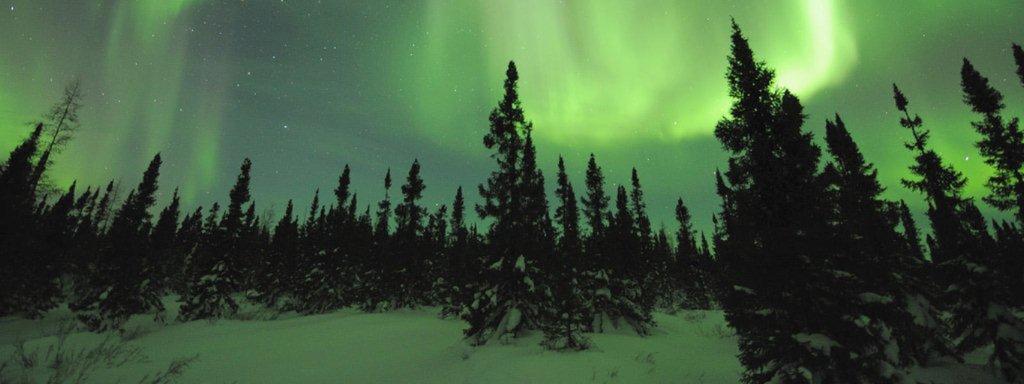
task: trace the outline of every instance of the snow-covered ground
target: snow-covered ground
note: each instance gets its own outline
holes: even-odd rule
[[[348,310],[316,316],[277,315],[254,307],[245,307],[237,320],[204,321],[158,325],[148,316],[137,316],[128,324],[126,334],[95,334],[77,330],[60,332],[72,326],[67,308],[55,309],[39,320],[0,318],[0,362],[8,362],[0,372],[0,383],[45,382],[58,371],[65,373],[62,382],[76,382],[79,372],[85,372],[83,383],[152,382],[162,374],[176,378],[172,382],[193,383],[737,383],[743,369],[736,358],[736,340],[719,311],[685,311],[675,314],[656,313],[657,328],[646,338],[625,331],[591,335],[592,349],[584,352],[552,352],[539,347],[540,333],[506,343],[471,348],[461,341],[463,321],[438,318],[436,308],[369,314]],[[915,371],[913,376],[924,383],[1000,383],[974,358],[966,365],[951,364]],[[166,375],[175,361],[189,363],[176,375]],[[172,300],[168,300],[169,320],[177,314]]]

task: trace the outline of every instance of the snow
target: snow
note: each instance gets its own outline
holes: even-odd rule
[[[840,346],[839,344],[827,336],[822,334],[807,334],[802,333],[794,335],[794,339],[798,342],[806,345],[813,350],[820,351],[825,356],[830,356],[832,348]]]
[[[859,298],[863,303],[885,304],[889,304],[893,301],[892,297],[887,295],[885,296],[870,292],[860,293]]]
[[[929,312],[929,309],[931,305],[928,299],[920,295],[911,295],[907,297],[907,303],[906,305],[908,312],[912,315],[915,325],[932,328],[936,327],[936,323],[935,320]]]
[[[520,255],[517,259],[517,260],[515,264],[515,269],[519,272],[525,272],[526,265],[524,256]]]
[[[734,285],[733,288],[736,291],[745,293],[750,294],[754,294],[755,292],[751,289],[747,287],[736,285]]]
[[[176,383],[360,383],[365,382],[410,383],[739,383],[743,369],[737,359],[737,338],[725,322],[722,311],[681,311],[675,314],[654,313],[657,325],[646,338],[629,331],[588,334],[594,347],[582,352],[553,352],[539,346],[542,335],[536,331],[509,342],[473,347],[463,341],[464,321],[439,318],[437,307],[366,314],[351,308],[321,315],[301,316],[291,313],[279,313],[244,304],[233,320],[154,323],[151,316],[135,316],[128,322],[124,336],[75,331],[67,335],[65,348],[75,351],[93,349],[105,340],[123,341],[124,350],[136,354],[125,357],[125,364],[97,364],[86,383],[139,382],[142,377],[167,370],[172,360],[194,357]],[[72,316],[65,306],[47,313],[43,319],[0,318],[0,364],[10,359],[20,338],[27,353],[37,352],[39,362],[27,372],[15,363],[1,374],[30,378],[29,382],[44,382],[49,375],[47,353],[59,341],[54,332]],[[981,364],[965,366],[950,362],[912,373],[923,382],[1001,384]],[[799,336],[812,345],[830,346],[829,340],[812,335]],[[177,316],[177,306],[172,297],[164,300],[171,320]]]

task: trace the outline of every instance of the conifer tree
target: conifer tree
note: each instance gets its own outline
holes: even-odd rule
[[[72,138],[79,127],[79,120],[78,111],[81,106],[82,91],[80,86],[80,82],[76,80],[67,85],[64,89],[61,99],[55,103],[44,117],[46,131],[49,141],[39,157],[33,172],[31,184],[34,191],[43,179],[45,171],[51,164],[51,158],[54,153],[60,151]]]
[[[175,239],[175,242],[172,248],[181,253],[178,257],[180,264],[176,266],[169,279],[169,287],[180,296],[187,292],[188,277],[192,275],[190,271],[190,266],[195,264],[191,260],[204,235],[204,224],[203,207],[199,206],[191,213],[185,216],[182,220]]]
[[[621,185],[617,188],[616,201],[616,210],[609,223],[605,245],[606,254],[598,268],[592,324],[592,331],[601,332],[629,325],[639,335],[646,335],[653,324],[651,313],[653,303],[643,301],[641,283],[645,273],[642,261],[638,260],[641,256],[641,241],[625,187]]]
[[[154,226],[151,235],[151,240],[153,248],[159,250],[170,248],[175,243],[178,226],[178,221],[180,214],[180,200],[177,188],[174,190],[171,201],[160,213],[157,222]]]
[[[300,239],[299,226],[294,214],[293,202],[289,199],[284,214],[275,227],[267,260],[261,267],[256,280],[256,290],[259,294],[257,300],[269,307],[275,307],[279,301],[285,294],[289,293],[290,281],[298,277],[297,259],[300,253]]]
[[[559,253],[565,264],[575,269],[579,269],[583,250],[582,237],[579,224],[579,211],[575,192],[566,172],[563,158],[560,155],[558,165],[556,197],[559,203],[555,213],[555,219],[561,231],[558,243]]]
[[[587,329],[592,315],[589,306],[589,300],[581,285],[582,240],[579,228],[579,214],[575,192],[565,170],[564,161],[560,155],[558,165],[556,197],[559,203],[555,213],[555,219],[561,232],[557,242],[557,261],[552,264],[554,305],[550,306],[546,312],[543,330],[545,334],[544,344],[547,348],[557,350],[581,350],[589,347],[589,342],[581,333]]]
[[[423,222],[425,211],[418,203],[425,188],[423,181],[420,176],[420,166],[418,160],[414,160],[407,176],[405,184],[400,188],[404,199],[395,208],[396,229],[394,239],[395,251],[391,254],[394,268],[391,272],[394,285],[390,288],[391,308],[401,308],[414,307],[420,304],[424,299],[418,296],[429,290],[429,285],[425,278],[426,272],[425,260],[426,254],[422,252],[425,245],[422,241],[424,229]]]
[[[173,193],[171,201],[160,213],[150,236],[151,252],[153,253],[154,269],[155,274],[153,278],[159,290],[163,291],[167,286],[169,279],[182,270],[184,261],[182,257],[184,253],[176,247],[177,243],[178,222],[180,214],[180,200],[177,188]]]
[[[971,124],[982,137],[977,146],[985,160],[995,171],[986,184],[991,192],[983,200],[1000,210],[1013,212],[1019,225],[1024,225],[1024,135],[1019,126],[1019,118],[1004,119],[1001,112],[1005,107],[1002,94],[989,85],[988,79],[981,75],[968,60],[964,59],[961,71],[961,84],[964,94],[964,100],[974,112],[980,114],[982,119]]]
[[[111,205],[116,198],[118,192],[113,181],[110,181],[106,187],[104,194],[93,213],[94,217],[94,224],[97,228],[99,230],[105,229],[107,224]]]
[[[805,116],[799,100],[787,91],[773,88],[774,74],[763,62],[757,61],[739,27],[733,23],[732,48],[726,77],[733,102],[729,116],[717,123],[715,135],[731,155],[727,173],[728,185],[717,179],[719,194],[723,198],[722,227],[716,246],[721,283],[720,298],[728,320],[740,337],[740,359],[746,368],[744,383],[784,382],[800,383],[821,382],[892,382],[900,379],[890,360],[873,352],[885,349],[883,339],[854,323],[861,316],[849,305],[857,294],[834,284],[834,280],[851,275],[835,266],[831,246],[834,234],[829,221],[832,211],[823,180],[818,171],[820,149],[814,144],[812,135],[802,129]]]
[[[449,236],[447,205],[441,204],[436,211],[428,216],[428,222],[424,230],[422,241],[424,243],[423,250],[425,254],[423,275],[421,279],[427,289],[426,294],[422,296],[422,302],[427,305],[445,304],[446,298],[450,290],[450,284],[447,279],[449,273],[447,269],[451,264],[448,260]]]
[[[243,254],[241,241],[245,222],[242,207],[252,198],[249,191],[251,162],[247,157],[242,163],[236,182],[229,194],[230,199],[228,207],[219,224],[215,224],[218,217],[215,210],[207,217],[208,226],[205,238],[197,249],[193,262],[197,263],[186,294],[182,296],[182,304],[178,318],[184,321],[225,317],[236,313],[239,308],[232,295],[241,288]],[[214,210],[218,207],[215,203]]]
[[[898,206],[900,220],[900,224],[905,245],[908,254],[921,263],[925,262],[924,252],[921,246],[921,241],[919,232],[915,221],[908,207],[905,202],[901,200]]]
[[[297,278],[302,288],[296,291],[296,303],[298,311],[304,313],[322,313],[343,307],[351,303],[353,296],[353,282],[355,271],[352,241],[354,219],[351,215],[350,202],[350,169],[346,164],[338,180],[338,185],[334,190],[336,203],[317,219],[317,223],[311,233],[310,251],[306,256],[306,264]]]
[[[364,310],[369,311],[378,310],[390,305],[389,301],[396,278],[393,271],[397,269],[392,259],[393,245],[391,241],[390,224],[392,213],[392,207],[390,197],[390,191],[392,184],[391,171],[388,167],[384,179],[384,197],[378,204],[376,221],[373,233],[372,255],[369,259],[365,270],[366,275],[363,279],[366,283],[365,301],[362,306]]]
[[[657,299],[659,282],[664,278],[666,261],[656,259],[653,252],[654,234],[651,222],[646,210],[646,203],[644,199],[644,195],[636,168],[633,168],[631,174],[631,188],[629,192],[629,205],[633,218],[638,245],[635,264],[638,271],[637,280],[639,286],[641,304],[647,307],[652,307]]]
[[[150,163],[138,187],[131,192],[116,213],[103,242],[97,273],[91,279],[92,292],[72,305],[80,320],[93,330],[119,329],[130,316],[155,310],[158,314],[157,319],[162,320],[163,306],[158,285],[152,278],[156,275],[156,264],[151,255],[150,239],[151,217],[149,209],[154,205],[160,166],[162,161],[158,153]]]
[[[522,212],[522,226],[530,233],[523,240],[524,253],[535,257],[543,279],[551,278],[553,273],[557,268],[555,258],[556,235],[549,212],[549,206],[546,194],[544,176],[537,164],[537,157],[536,150],[532,137],[532,125],[528,125],[525,130],[525,138],[520,169],[521,173],[519,183]]]
[[[305,220],[299,227],[299,248],[297,253],[295,267],[290,273],[292,278],[288,280],[286,290],[291,295],[290,299],[284,307],[299,312],[304,312],[305,299],[314,288],[306,279],[307,273],[315,268],[318,258],[318,254],[322,247],[322,240],[324,236],[322,223],[318,216],[321,210],[319,195],[319,188],[316,188],[311,202]]]
[[[922,271],[924,267],[915,247],[908,246],[911,241],[916,242],[916,228],[909,231],[914,240],[906,240],[895,230],[907,213],[892,211],[891,204],[880,198],[884,189],[877,180],[877,169],[865,160],[841,118],[837,114],[834,121],[826,119],[826,143],[834,161],[826,166],[825,176],[829,179],[836,208],[837,237],[834,246],[842,250],[833,262],[842,270],[850,272],[854,278],[837,282],[846,285],[845,289],[858,293],[858,302],[851,303],[872,320],[865,326],[875,326],[880,332],[892,328],[892,337],[898,344],[903,364],[926,364],[934,357],[951,355],[936,309],[930,303],[933,298]]]
[[[595,240],[600,238],[603,234],[605,230],[605,220],[608,210],[609,198],[604,191],[604,177],[601,169],[597,164],[594,155],[591,153],[586,173],[586,194],[582,199],[584,215],[591,230],[590,239]]]
[[[23,309],[29,317],[34,317],[49,309],[55,308],[62,297],[61,273],[69,272],[69,253],[78,245],[73,242],[75,229],[78,219],[75,215],[75,198],[77,182],[73,182],[69,189],[49,207],[40,213],[33,241],[30,245],[32,249],[32,259],[27,267],[28,277],[32,281],[29,294],[32,300],[28,307]]]
[[[229,204],[220,224],[220,247],[217,251],[224,259],[226,263],[226,281],[232,282],[231,288],[236,290],[241,288],[244,283],[245,271],[247,261],[245,251],[244,236],[247,229],[251,227],[255,216],[255,209],[254,204],[250,204],[243,213],[243,207],[250,203],[251,197],[249,189],[250,179],[251,161],[246,157],[241,165],[240,172],[235,184],[229,194]]]
[[[32,160],[38,150],[40,136],[43,128],[43,124],[37,124],[27,139],[12,150],[7,160],[0,167],[0,211],[5,212],[0,220],[0,267],[0,315],[5,315],[20,311],[28,311],[30,316],[38,315],[38,310],[31,308],[33,300],[28,289],[31,285],[31,252],[29,248],[34,218],[33,211],[36,200],[31,183],[33,169]]]
[[[476,258],[471,247],[470,232],[466,225],[465,218],[465,202],[462,188],[458,187],[453,201],[449,225],[451,233],[447,259],[449,263],[445,280],[448,282],[450,288],[442,308],[442,316],[462,316],[471,302],[474,288],[477,283],[478,277],[476,276],[481,267],[474,262]]]
[[[710,309],[709,274],[705,269],[706,265],[702,262],[704,257],[695,239],[689,210],[680,197],[676,202],[675,217],[680,226],[675,237],[677,245],[674,270],[675,280],[674,288],[679,290],[683,295],[683,304],[685,308],[700,309]]]
[[[385,197],[379,202],[375,234],[376,233],[382,238],[386,237],[390,232],[391,211],[390,190],[392,183],[390,168],[388,168],[384,179]]]
[[[1002,284],[995,260],[996,242],[987,231],[986,224],[973,202],[961,194],[966,180],[959,172],[944,163],[939,155],[929,148],[927,142],[930,132],[922,128],[923,123],[918,115],[911,116],[907,108],[909,101],[894,84],[894,98],[898,110],[904,114],[900,124],[910,130],[914,140],[905,146],[917,153],[911,171],[918,179],[904,180],[906,186],[925,195],[930,205],[928,214],[934,236],[929,245],[933,262],[937,264],[936,282],[943,297],[940,302],[951,314],[952,339],[956,342],[956,352],[962,354],[971,352],[991,343],[995,346],[988,358],[990,365],[998,368],[1008,381],[1013,382],[1024,377],[1024,343],[1019,336],[1024,332],[1024,324],[1012,311],[1012,297],[1008,290],[1008,284]]]
[[[480,345],[497,338],[517,337],[527,330],[537,328],[540,324],[539,306],[545,302],[537,284],[543,282],[541,269],[551,231],[540,226],[542,218],[539,206],[546,206],[543,196],[543,182],[534,164],[528,164],[527,154],[534,150],[525,144],[532,126],[525,118],[517,90],[518,73],[514,63],[510,61],[506,74],[503,98],[489,116],[490,128],[483,141],[486,148],[494,150],[491,156],[497,163],[499,169],[492,172],[486,183],[478,187],[484,203],[476,207],[482,219],[493,219],[487,234],[489,251],[484,266],[486,268],[470,309],[464,318],[470,325],[465,333],[471,344]]]

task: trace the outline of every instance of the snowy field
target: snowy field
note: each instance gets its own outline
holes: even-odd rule
[[[279,315],[253,307],[245,307],[234,320],[157,324],[148,316],[136,316],[122,333],[95,334],[74,329],[70,312],[63,308],[54,310],[38,321],[3,317],[0,322],[0,383],[66,382],[111,383],[611,383],[737,383],[743,369],[737,359],[736,339],[719,311],[685,311],[675,314],[656,313],[658,326],[648,338],[625,332],[590,335],[594,348],[585,352],[563,353],[548,351],[539,346],[540,333],[507,343],[471,348],[460,341],[464,323],[458,320],[437,318],[435,308],[372,314],[351,310],[316,316]],[[972,355],[966,366],[953,363],[912,372],[914,378],[921,383],[1000,383]],[[167,300],[169,320],[177,314],[172,300]]]

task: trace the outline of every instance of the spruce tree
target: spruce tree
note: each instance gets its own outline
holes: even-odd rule
[[[904,181],[906,187],[923,193],[930,204],[928,215],[932,226],[933,240],[929,242],[931,258],[936,265],[935,281],[943,295],[940,304],[951,313],[950,320],[952,330],[951,339],[956,342],[956,352],[963,355],[989,344],[995,345],[988,359],[990,364],[998,369],[1010,383],[1024,377],[1024,343],[1019,336],[1024,330],[1024,322],[1011,312],[1013,299],[995,264],[996,242],[987,231],[986,224],[978,209],[970,199],[961,196],[966,179],[952,167],[944,163],[939,155],[928,147],[929,131],[923,128],[921,117],[909,115],[907,97],[894,85],[894,99],[898,110],[904,114],[900,124],[910,130],[914,139],[905,146],[917,153],[911,171],[918,178]]]
[[[481,219],[492,219],[487,235],[489,248],[484,266],[485,270],[470,309],[464,317],[470,327],[464,332],[472,345],[482,345],[493,339],[505,339],[519,336],[525,331],[538,328],[541,322],[539,307],[545,303],[544,296],[538,286],[544,278],[541,268],[552,249],[545,249],[551,239],[551,231],[542,226],[548,212],[540,212],[540,207],[547,207],[543,194],[543,181],[534,164],[530,164],[528,154],[534,150],[527,143],[532,126],[525,118],[518,95],[517,84],[519,76],[515,64],[511,61],[507,67],[503,98],[490,114],[490,128],[483,140],[485,147],[494,151],[491,155],[499,167],[492,172],[486,183],[478,188],[484,203],[476,207]]]
[[[275,307],[284,295],[289,293],[290,282],[298,277],[297,259],[300,253],[300,240],[299,225],[294,215],[293,201],[289,199],[284,214],[275,227],[267,260],[260,268],[256,281],[256,290],[259,294],[256,300],[269,307]]]
[[[254,204],[250,204],[243,212],[243,207],[250,203],[251,195],[249,188],[250,180],[251,161],[246,157],[241,165],[240,172],[235,184],[229,194],[229,204],[220,224],[220,231],[221,239],[217,253],[223,256],[226,263],[225,269],[227,280],[233,284],[231,288],[237,290],[243,287],[246,273],[247,261],[246,246],[244,242],[245,232],[250,228],[255,217],[255,211]]]
[[[442,316],[462,316],[473,298],[473,290],[478,280],[477,275],[481,267],[475,263],[476,256],[473,252],[469,230],[466,225],[465,218],[465,202],[462,188],[458,186],[453,202],[449,225],[451,233],[447,259],[449,264],[445,279],[448,283],[449,287],[442,310]]]
[[[930,303],[934,298],[921,271],[924,267],[919,248],[910,246],[910,242],[916,242],[916,228],[909,231],[912,241],[902,237],[896,229],[908,212],[893,210],[892,205],[881,198],[884,189],[877,180],[877,169],[865,160],[841,118],[837,114],[834,121],[826,119],[826,143],[834,161],[826,166],[825,174],[829,180],[836,207],[837,238],[834,245],[843,250],[834,261],[840,269],[850,272],[854,278],[840,281],[847,289],[858,293],[859,300],[851,304],[871,319],[866,326],[874,327],[882,338],[892,338],[898,345],[902,364],[926,364],[934,357],[951,355],[936,309]]]
[[[238,311],[238,305],[233,296],[241,287],[243,257],[247,256],[240,253],[244,248],[242,243],[245,218],[242,208],[252,198],[249,191],[251,162],[247,157],[242,163],[236,182],[229,194],[230,200],[226,211],[218,224],[216,210],[207,218],[209,223],[205,237],[197,249],[193,261],[197,264],[193,270],[187,293],[183,295],[179,318],[184,321],[217,318],[233,315]]]
[[[591,153],[586,172],[586,194],[582,199],[584,215],[591,230],[589,238],[593,240],[597,240],[603,235],[605,228],[605,220],[608,210],[609,198],[604,191],[604,177],[601,169],[597,164],[594,155]]]
[[[76,215],[75,198],[77,182],[73,182],[69,189],[50,206],[38,215],[35,234],[30,245],[33,251],[31,264],[23,266],[30,275],[25,277],[32,280],[29,294],[32,300],[23,310],[31,318],[57,306],[62,296],[61,274],[73,272],[69,268],[70,263],[69,255],[76,246],[74,239],[75,228],[78,222]]]
[[[390,197],[390,191],[392,184],[391,171],[389,167],[384,178],[384,198],[378,203],[375,227],[373,233],[373,242],[370,257],[365,268],[365,291],[363,295],[366,301],[361,305],[365,311],[373,311],[383,309],[390,305],[390,300],[396,278],[393,272],[396,268],[392,258],[392,254],[394,246],[391,242],[390,224],[392,213],[392,207]]]
[[[32,286],[30,267],[33,263],[30,246],[35,219],[33,211],[36,200],[31,183],[33,169],[32,160],[38,150],[40,136],[43,128],[43,124],[37,124],[29,136],[19,145],[12,150],[8,158],[0,167],[0,212],[4,212],[0,221],[0,288],[0,316],[26,310],[30,316],[37,316],[39,310],[32,308],[33,299],[28,288]]]
[[[558,165],[556,197],[559,203],[554,215],[560,232],[557,242],[557,261],[552,264],[554,303],[544,312],[545,320],[542,329],[545,335],[544,345],[549,349],[560,350],[581,350],[589,347],[589,341],[581,334],[587,329],[592,315],[589,306],[589,299],[585,294],[580,280],[582,252],[582,241],[579,226],[579,212],[575,192],[565,170],[564,161],[560,155]]]
[[[355,259],[354,250],[351,246],[353,242],[353,224],[355,220],[350,209],[350,169],[346,164],[338,180],[338,186],[334,189],[335,203],[317,221],[316,229],[312,232],[310,250],[306,256],[306,262],[301,275],[296,277],[300,282],[301,288],[296,293],[297,311],[304,313],[323,313],[350,305],[354,295],[353,290],[355,269],[353,263]]]
[[[566,172],[563,158],[560,155],[558,164],[557,187],[555,192],[559,205],[556,209],[554,217],[561,231],[561,235],[558,241],[558,250],[564,264],[574,269],[579,269],[583,251],[582,236],[579,224],[579,211],[576,194]]]
[[[860,316],[850,304],[857,294],[834,282],[839,279],[850,279],[851,272],[838,269],[832,245],[835,235],[830,221],[832,209],[823,180],[818,171],[820,152],[811,134],[803,130],[804,112],[799,100],[787,91],[774,89],[774,73],[763,62],[757,61],[739,27],[733,23],[732,46],[726,79],[733,102],[729,116],[717,123],[715,135],[731,155],[727,173],[728,185],[717,179],[719,192],[723,200],[722,229],[716,242],[722,307],[740,339],[740,359],[746,368],[744,383],[784,382],[892,382],[900,379],[891,362],[876,353],[884,348],[884,340],[855,323]]]
[[[639,335],[646,335],[653,324],[651,313],[653,303],[645,302],[642,293],[642,283],[646,273],[642,259],[641,242],[627,192],[624,186],[620,185],[617,189],[616,198],[616,209],[607,229],[605,246],[606,254],[598,268],[594,307],[594,316],[591,326],[593,331],[601,332],[629,325]]]
[[[423,252],[424,244],[422,240],[424,231],[423,222],[426,215],[424,208],[418,205],[425,187],[420,175],[420,166],[418,160],[414,160],[407,176],[405,184],[400,188],[404,199],[395,208],[396,229],[394,239],[394,251],[391,255],[394,268],[391,272],[393,281],[389,294],[391,298],[390,303],[392,309],[415,307],[423,302],[421,295],[429,290],[426,271],[425,259],[427,255]]]
[[[682,307],[692,309],[710,309],[710,302],[709,271],[705,270],[704,256],[698,247],[692,226],[691,215],[688,208],[680,197],[676,202],[675,213],[676,220],[679,224],[679,228],[676,234],[676,245],[675,264],[673,268],[675,277],[673,288],[681,292],[683,297]]]
[[[92,291],[70,306],[77,312],[78,318],[92,330],[120,329],[130,316],[155,310],[158,314],[157,319],[162,320],[163,306],[158,284],[152,278],[157,275],[157,262],[152,257],[150,239],[151,217],[149,210],[154,204],[160,165],[163,163],[158,153],[150,163],[138,187],[131,192],[116,213],[103,242],[98,268],[90,283]]]
[[[448,260],[449,236],[447,205],[442,204],[437,207],[436,211],[428,216],[427,224],[424,229],[422,241],[424,245],[422,251],[425,255],[423,276],[421,280],[426,288],[425,294],[421,295],[421,302],[426,305],[435,305],[447,303],[446,297],[450,290],[450,284],[447,279],[449,275],[448,268],[451,264]]]
[[[647,307],[652,307],[656,301],[659,293],[658,289],[659,283],[664,277],[664,266],[668,264],[663,260],[656,259],[653,250],[655,237],[649,215],[648,216],[642,188],[636,168],[633,168],[631,174],[631,188],[629,192],[629,206],[633,216],[638,244],[638,250],[635,263],[638,271],[637,280],[639,284],[641,304]]]
[[[902,229],[902,234],[907,252],[910,255],[920,263],[925,262],[924,252],[921,245],[920,235],[914,218],[905,202],[901,200],[898,206],[900,221],[900,225]]]
[[[1019,119],[1015,118],[1005,120],[1001,112],[1005,107],[1002,94],[989,85],[988,79],[981,75],[968,60],[964,59],[961,71],[961,84],[964,94],[964,100],[974,112],[981,115],[981,120],[972,122],[973,127],[982,136],[977,146],[987,164],[993,168],[995,172],[986,182],[990,192],[983,200],[1000,210],[1013,212],[1019,225],[1024,225],[1024,135],[1019,126]]]
[[[151,250],[153,254],[154,268],[154,283],[158,285],[159,291],[164,291],[172,278],[183,270],[184,259],[182,250],[176,247],[177,241],[178,224],[180,213],[180,199],[177,188],[175,189],[170,203],[161,211],[150,235]]]

